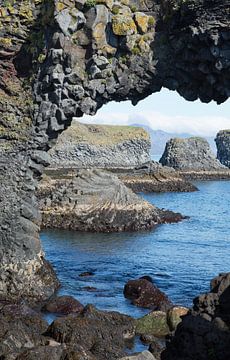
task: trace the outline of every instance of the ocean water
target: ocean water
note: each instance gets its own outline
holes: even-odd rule
[[[159,207],[181,212],[191,218],[176,224],[161,225],[150,231],[133,233],[97,234],[51,230],[42,232],[41,237],[47,259],[53,264],[62,285],[58,293],[72,295],[84,304],[91,303],[101,309],[119,311],[137,317],[145,314],[148,310],[139,308],[132,305],[123,297],[123,287],[128,280],[137,278],[144,275],[150,275],[158,287],[165,292],[175,304],[190,306],[194,297],[201,293],[208,291],[210,279],[219,273],[230,271],[230,181],[216,181],[212,182],[195,182],[200,191],[193,193],[167,193],[142,195],[149,201]],[[95,275],[88,277],[78,277],[84,271],[92,271]]]

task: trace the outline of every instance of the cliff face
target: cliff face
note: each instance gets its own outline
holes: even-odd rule
[[[36,200],[33,194],[43,168],[49,162],[45,152],[51,147],[53,139],[69,125],[73,116],[79,117],[84,114],[93,114],[105,103],[112,100],[120,101],[130,99],[134,103],[152,93],[158,91],[164,86],[177,91],[188,100],[200,99],[205,102],[215,99],[219,104],[228,98],[230,91],[230,58],[229,41],[230,37],[229,22],[230,0],[157,0],[153,1],[125,0],[118,2],[110,0],[24,0],[20,1],[12,0],[1,2],[0,8],[0,171],[1,182],[0,197],[1,206],[0,215],[0,296],[14,298],[25,296],[35,298],[49,296],[57,285],[55,277],[44,260],[38,235],[39,227]]]
[[[211,150],[210,146],[206,140],[202,138],[192,137],[187,139],[182,139],[176,138],[169,140],[166,144],[165,150],[159,162],[163,165],[169,166],[179,170],[191,170],[198,171],[205,170],[203,171],[219,170],[226,169],[215,157]]]
[[[132,168],[150,161],[150,150],[151,144],[149,134],[143,129],[134,127],[126,126],[87,125],[74,122],[66,131],[61,134],[56,144],[49,152],[51,159],[51,166],[60,167],[89,168],[93,167],[100,168]]]
[[[217,148],[217,157],[222,164],[230,168],[230,130],[223,130],[219,132],[218,133],[215,140]]]

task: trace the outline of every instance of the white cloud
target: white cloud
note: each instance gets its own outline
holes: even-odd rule
[[[216,116],[177,116],[173,115],[171,116],[158,112],[151,111],[133,112],[114,112],[110,113],[102,109],[94,116],[84,116],[80,121],[92,123],[105,124],[111,124],[115,125],[117,124],[124,125],[137,123],[150,126],[151,128],[156,130],[160,129],[168,132],[179,133],[189,133],[194,135],[207,136],[215,136],[217,132],[221,129],[226,129],[230,128],[230,119],[226,117]]]

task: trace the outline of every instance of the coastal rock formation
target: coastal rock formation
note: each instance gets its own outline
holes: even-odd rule
[[[195,299],[193,308],[188,315],[184,316],[182,321],[177,328],[175,335],[168,343],[166,349],[162,354],[162,360],[193,360],[198,359],[205,360],[209,359],[222,360],[228,360],[230,357],[230,273],[225,274],[221,274],[211,281],[211,289],[210,293],[204,294]]]
[[[48,160],[45,153],[53,144],[59,133],[69,126],[73,116],[80,117],[84,114],[94,114],[101,106],[109,101],[132,100],[133,104],[164,87],[177,91],[188,100],[199,99],[204,102],[214,100],[219,103],[224,102],[229,96],[230,91],[229,14],[229,0],[161,0],[145,1],[133,0],[120,2],[95,0],[63,0],[27,0],[17,1],[1,1],[0,12],[0,176],[1,180],[0,199],[1,204],[0,217],[0,297],[7,298],[26,296],[35,299],[47,298],[57,288],[57,280],[45,261],[39,239],[39,217],[37,213],[37,204],[34,192],[41,173]]]
[[[160,223],[178,221],[184,218],[179,214],[169,211],[161,210],[155,207],[135,194],[122,183],[116,176],[109,173],[97,170],[81,170],[71,179],[55,179],[45,178],[40,185],[38,195],[42,217],[42,226],[46,228],[53,228],[72,229],[82,231],[100,232],[123,231],[133,231],[143,229],[149,229]]]
[[[221,163],[229,168],[230,168],[230,130],[222,130],[218,132],[216,137],[215,140],[217,148],[217,157]]]
[[[160,160],[161,164],[166,166],[173,167],[174,169],[186,171],[186,170],[201,171],[221,170],[225,168],[215,157],[210,148],[209,144],[206,139],[196,137],[192,137],[186,139],[176,138],[169,140],[166,144],[165,150]]]
[[[120,126],[92,125],[82,124],[78,122],[74,122],[69,128],[61,134],[56,144],[49,152],[51,159],[51,167],[66,168],[70,167],[79,169],[84,168],[132,168],[150,161],[150,148],[151,146],[150,137],[144,129],[130,126]]]

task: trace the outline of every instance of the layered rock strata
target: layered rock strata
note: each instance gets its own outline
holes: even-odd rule
[[[186,139],[176,138],[169,140],[166,144],[165,150],[160,160],[161,164],[166,166],[173,167],[174,169],[186,171],[221,171],[225,169],[225,168],[215,157],[211,150],[210,146],[206,140],[202,138],[192,137]]]
[[[120,173],[119,177],[126,186],[130,188],[135,192],[147,192],[145,193],[154,192],[192,192],[197,190],[197,188],[172,168],[166,166],[162,166],[159,162],[151,161],[124,174]]]
[[[134,231],[144,229],[149,229],[161,223],[170,222],[177,222],[183,218],[181,214],[175,213],[169,211],[161,210],[155,207],[135,194],[122,183],[115,175],[97,170],[80,170],[75,177],[71,179],[59,180],[46,179],[40,185],[38,195],[42,217],[42,226],[45,228],[54,228],[69,229],[81,231],[101,232],[122,231]]]
[[[217,148],[217,157],[221,163],[229,168],[230,168],[230,130],[223,130],[218,132],[216,137],[215,140]]]
[[[36,212],[36,199],[33,199],[34,189],[43,167],[48,162],[44,152],[50,148],[58,134],[70,125],[73,116],[79,117],[84,114],[93,114],[105,103],[112,100],[120,101],[130,99],[134,103],[152,93],[160,90],[162,86],[177,91],[188,100],[200,99],[205,102],[214,100],[220,103],[226,100],[230,94],[229,11],[230,5],[229,0],[208,1],[204,0],[188,0],[182,2],[178,0],[146,1],[130,0],[129,2],[74,0],[27,0],[17,1],[1,1],[0,14],[0,134],[1,181],[0,198],[1,203],[0,218],[0,259],[2,266],[0,272],[0,296],[5,297],[14,297],[28,296],[32,298],[49,296],[57,286],[56,279],[51,270],[45,264],[38,236],[39,222]],[[43,275],[45,271],[47,275],[45,282]]]
[[[66,131],[61,134],[56,144],[49,152],[51,159],[51,167],[69,167],[81,169],[82,168],[133,168],[149,161],[150,161],[150,152],[151,144],[150,137],[144,129],[130,126],[120,126],[92,125],[82,124],[78,122],[74,122]]]

